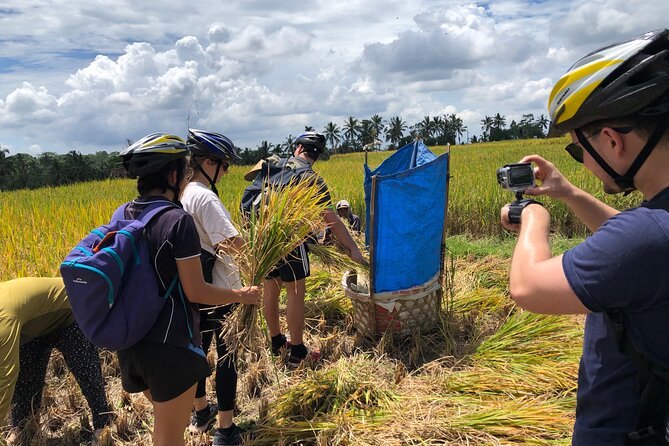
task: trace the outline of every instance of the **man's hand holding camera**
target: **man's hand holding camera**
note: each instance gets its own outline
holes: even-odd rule
[[[520,230],[521,214],[528,212],[543,212],[548,222],[549,217],[548,213],[540,202],[532,199],[523,198],[523,194],[533,195],[538,195],[536,190],[541,188],[535,185],[535,172],[530,161],[527,159],[533,157],[525,157],[520,163],[512,164],[508,164],[497,170],[497,181],[502,187],[510,190],[516,194],[517,200],[504,206],[501,211],[501,221],[504,228],[517,232]],[[530,211],[525,211],[529,207],[534,208]],[[534,194],[528,192],[533,189]],[[540,206],[531,206],[535,204]]]

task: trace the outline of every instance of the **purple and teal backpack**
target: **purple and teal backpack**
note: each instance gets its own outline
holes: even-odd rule
[[[157,276],[151,262],[148,244],[144,231],[153,217],[175,205],[166,201],[148,205],[136,219],[125,219],[124,212],[128,203],[124,204],[115,211],[109,224],[94,229],[71,251],[59,266],[75,319],[84,335],[96,346],[112,350],[125,349],[140,341],[155,324],[167,298],[178,282],[178,274],[172,281],[164,296],[160,295]]]

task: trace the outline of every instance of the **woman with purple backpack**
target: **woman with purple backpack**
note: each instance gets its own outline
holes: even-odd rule
[[[175,205],[162,212],[147,225],[146,232],[155,274],[162,295],[167,294],[165,304],[156,322],[145,338],[131,347],[118,352],[123,388],[130,393],[143,392],[154,406],[153,445],[184,445],[184,431],[189,419],[198,382],[210,374],[209,366],[202,346],[198,304],[212,306],[236,303],[259,304],[261,294],[257,286],[232,289],[215,286],[205,281],[200,260],[201,249],[199,236],[193,219],[181,206],[179,199],[187,183],[186,176],[188,148],[185,142],[177,136],[161,133],[154,133],[141,139],[122,152],[123,164],[131,177],[136,178],[139,197],[129,204],[125,211],[125,219],[135,219],[146,206],[163,201],[171,202]],[[176,275],[180,284],[168,291],[169,285]]]

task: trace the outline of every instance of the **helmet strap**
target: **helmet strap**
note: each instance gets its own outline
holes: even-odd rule
[[[623,176],[619,174],[611,167],[606,162],[592,146],[589,141],[585,136],[580,129],[575,129],[574,131],[577,137],[577,140],[590,155],[611,178],[620,186],[627,192],[627,188],[622,186],[618,183],[619,179],[623,179]],[[632,183],[632,188],[630,192],[635,189]]]
[[[198,164],[198,169],[204,176],[208,181],[210,185],[211,190],[219,197],[219,193],[217,189],[214,181],[204,170],[201,165],[202,164]],[[214,178],[217,178],[220,171],[222,165],[222,161],[221,160],[217,160],[217,166]]]
[[[624,176],[619,179],[634,187],[633,180],[634,177],[653,150],[664,134],[669,124],[669,114],[667,114],[657,126],[629,169]],[[617,179],[616,182],[619,186],[623,187],[621,183],[620,184]]]
[[[579,128],[574,130],[579,142],[583,147],[624,192],[627,195],[636,189],[634,182],[634,177],[662,137],[669,125],[669,115],[668,113],[655,129],[646,143],[626,173],[622,175],[613,170],[595,150]]]
[[[176,181],[175,185],[173,186],[168,185],[168,188],[173,191],[174,195],[172,202],[180,206],[181,206],[180,199],[180,187],[183,177],[182,172],[178,170],[177,172]]]

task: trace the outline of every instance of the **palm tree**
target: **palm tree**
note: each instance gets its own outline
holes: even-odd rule
[[[386,138],[393,146],[397,147],[397,146],[404,136],[404,132],[407,130],[407,126],[400,116],[396,116],[391,118],[385,134]]]
[[[427,140],[431,138],[435,132],[436,124],[435,126],[435,121],[431,119],[429,115],[428,115],[423,118],[423,120],[417,124],[416,124],[415,128],[418,132],[419,136],[427,141]]]
[[[373,136],[375,141],[377,139],[383,134],[384,128],[383,118],[379,115],[378,114],[374,114],[374,115],[370,117],[371,126],[374,131],[374,135]]]
[[[263,159],[268,157],[273,147],[272,143],[267,143],[269,142],[265,140],[261,142],[262,143],[258,146],[257,150],[260,158]]]
[[[345,122],[343,127],[344,129],[344,135],[346,139],[350,146],[354,146],[358,137],[359,127],[358,129],[359,124],[357,119],[351,116],[349,116]]]
[[[360,143],[363,147],[374,142],[376,138],[375,130],[370,119],[363,119],[360,123],[358,127],[359,137]]]
[[[449,114],[450,129],[454,137],[458,141],[453,141],[459,143],[460,143],[460,138],[468,128],[464,125],[462,119],[455,114]]]
[[[546,116],[542,114],[539,118],[537,123],[542,133],[546,130],[549,124],[549,121]]]
[[[493,126],[500,130],[504,128],[506,125],[506,118],[498,113],[496,113],[494,118],[493,119]]]
[[[480,121],[481,127],[483,131],[482,139],[485,141],[490,140],[490,136],[491,130],[493,126],[493,118],[487,115]]]
[[[72,150],[64,156],[64,165],[66,173],[66,181],[71,182],[79,182],[91,179],[91,163],[89,159],[75,150]]]
[[[324,129],[324,133],[326,141],[330,143],[331,150],[334,154],[335,146],[341,141],[341,129],[337,125],[337,124],[332,122],[328,122]]]
[[[294,144],[295,137],[291,134],[289,134],[284,141],[283,144],[284,149],[285,153],[289,154],[293,152]]]
[[[436,144],[444,145],[452,140],[452,133],[451,124],[447,116],[445,115],[442,117],[437,116],[432,120],[434,127],[434,133],[436,136]]]
[[[503,131],[506,126],[506,118],[498,113],[497,112],[493,118],[493,126],[492,124],[490,139],[493,140],[500,140],[505,139],[504,133]]]

